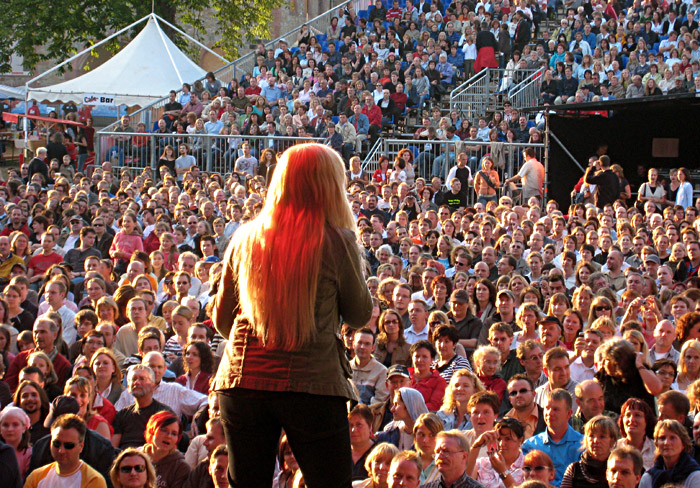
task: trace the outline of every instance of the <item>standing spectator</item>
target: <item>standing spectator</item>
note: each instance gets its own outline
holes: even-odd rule
[[[498,63],[495,57],[495,53],[498,48],[498,44],[494,35],[489,29],[489,26],[487,22],[482,22],[480,26],[478,21],[476,25],[477,31],[475,43],[476,44],[477,56],[474,65],[474,71],[477,73],[486,68],[498,68]]]
[[[544,166],[536,159],[534,148],[529,147],[524,149],[523,154],[525,162],[516,175],[504,181],[505,186],[522,180],[522,197],[523,201],[528,201],[532,196],[542,197],[542,190],[544,182]]]
[[[610,159],[608,155],[602,155],[599,159],[588,166],[584,178],[585,183],[596,185],[595,198],[595,204],[597,208],[602,209],[605,205],[614,203],[619,197],[619,180],[616,174],[612,171]]]
[[[324,145],[306,144],[288,149],[280,161],[259,218],[238,229],[236,241],[229,248],[229,261],[225,265],[213,310],[213,320],[220,334],[230,338],[229,347],[212,388],[218,391],[230,458],[235,461],[228,474],[234,485],[253,486],[270,483],[273,477],[275,447],[284,427],[307,484],[330,487],[350,485],[352,467],[346,401],[356,397],[346,377],[351,372],[344,358],[338,358],[339,316],[351,326],[358,327],[370,320],[372,304],[361,270],[354,232],[355,224],[345,193],[343,164],[336,152]],[[269,263],[266,273],[276,269],[276,263],[285,263],[285,279],[260,281],[254,278],[260,271],[261,263]],[[331,426],[328,437],[313,441],[319,425]],[[365,361],[373,349],[374,337],[369,328],[362,336],[369,336]],[[285,242],[285,246],[259,245],[264,234],[266,240]],[[304,295],[298,283],[317,283]],[[248,343],[244,353],[230,346],[240,341]],[[239,309],[249,321],[234,320]],[[385,388],[386,371],[383,367],[383,385],[376,385],[380,392]],[[323,291],[317,300],[311,296],[317,288]],[[278,372],[281,367],[287,372],[281,378]],[[261,448],[251,450],[253,442]],[[300,217],[299,208],[307,208]],[[325,463],[315,462],[323,456]]]

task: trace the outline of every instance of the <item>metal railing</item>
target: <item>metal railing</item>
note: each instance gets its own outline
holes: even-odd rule
[[[541,76],[542,68],[534,69],[518,69],[513,71],[502,69],[494,69],[488,68],[481,71],[452,91],[450,97],[450,111],[455,110],[475,124],[479,117],[486,116],[489,111],[503,110],[502,102],[509,98],[512,102],[512,97],[518,93],[518,103],[529,103],[531,90],[528,86],[530,81]],[[535,89],[539,95],[539,84]],[[514,109],[518,107],[513,103]]]
[[[269,148],[278,153],[295,144],[306,142],[324,142],[323,138],[275,136],[211,134],[181,134],[102,132],[96,135],[102,149],[96,155],[96,164],[109,160],[115,169],[128,168],[136,172],[145,168],[151,168],[157,173],[160,158],[165,152],[166,145],[172,147],[177,158],[179,144],[186,144],[190,155],[194,156],[198,167],[208,172],[227,174],[235,170],[236,160],[243,155],[242,144],[246,141],[251,147],[252,155],[259,159],[263,151]],[[409,178],[409,185],[419,177],[428,181],[437,174],[445,183],[450,170],[456,163],[456,156],[463,152],[469,156],[469,166],[473,177],[480,168],[482,157],[488,154],[493,158],[502,181],[518,172],[522,163],[522,150],[527,147],[534,147],[537,160],[544,161],[544,144],[507,143],[503,142],[423,140],[379,138],[369,151],[363,163],[363,169],[371,174],[378,168],[379,157],[386,155],[392,165],[400,150],[409,149],[415,174]],[[177,165],[172,161],[170,169]],[[466,193],[473,194],[473,190]]]
[[[456,141],[397,139],[380,138],[370,151],[363,164],[363,169],[371,175],[378,167],[379,157],[386,155],[389,159],[391,168],[396,157],[401,150],[407,149],[411,152],[414,168],[415,178],[423,178],[429,183],[433,176],[439,175],[445,184],[450,169],[457,163],[455,157],[464,151],[469,157],[469,166],[473,177],[481,167],[481,158],[488,153],[494,159],[501,181],[516,174],[523,163],[522,154],[523,149],[530,147],[534,148],[537,159],[543,163],[545,154],[545,144],[505,143],[494,143],[479,141]],[[475,197],[474,192],[465,190],[472,205]]]
[[[236,161],[242,154],[242,143],[247,142],[251,147],[252,155],[259,159],[263,150],[270,148],[276,152],[281,152],[293,145],[304,142],[320,142],[324,139],[309,137],[268,136],[209,134],[181,134],[101,132],[96,135],[96,147],[99,139],[99,149],[96,155],[96,162],[110,161],[115,168],[126,167],[136,169],[151,168],[157,171],[160,157],[164,154],[166,145],[173,148],[175,156],[179,156],[179,145],[185,143],[188,147],[188,154],[194,156],[200,169],[225,174],[234,170]]]
[[[281,36],[264,44],[266,48],[276,48],[279,41],[288,41],[290,48],[296,41],[296,35],[305,24],[314,35],[324,34],[330,25],[331,18],[336,15],[353,0],[347,0],[334,7],[322,14],[302,24]],[[235,79],[239,79],[247,73],[252,72],[256,64],[257,56],[254,50],[213,72],[216,78],[226,85]],[[168,102],[168,95],[164,94],[163,98],[130,114],[132,127],[141,122],[145,123],[147,128],[152,127],[155,122],[159,120],[164,111],[164,107]],[[119,120],[103,129],[107,131],[113,130],[118,125]],[[172,88],[178,90],[178,98],[181,93],[178,86]]]
[[[518,110],[524,108],[538,105],[538,103],[540,96],[540,89],[545,70],[544,66],[530,75],[518,85],[511,90],[509,97],[513,107]]]
[[[485,69],[476,74],[450,92],[450,111],[457,111],[463,116],[474,122],[480,116],[485,114],[488,106],[492,69]]]

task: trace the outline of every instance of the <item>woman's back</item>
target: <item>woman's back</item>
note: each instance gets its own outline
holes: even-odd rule
[[[237,317],[227,346],[228,364],[219,369],[213,388],[218,390],[237,387],[275,391],[294,391],[354,398],[350,386],[341,378],[350,376],[348,361],[344,359],[343,345],[338,336],[341,315],[346,323],[359,327],[369,320],[372,308],[371,298],[362,278],[359,257],[348,251],[349,246],[354,245],[354,237],[350,231],[333,231],[327,226],[316,295],[315,317],[316,333],[313,339],[297,350],[288,352],[281,349],[266,348],[256,336],[254,330],[245,318]],[[220,288],[219,297],[227,302],[215,308],[214,321],[224,337],[228,337],[228,332],[219,328],[222,320],[233,315],[233,304],[237,299],[222,293]]]

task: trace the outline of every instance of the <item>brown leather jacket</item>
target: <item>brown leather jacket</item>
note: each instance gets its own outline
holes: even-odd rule
[[[320,274],[318,281],[315,313],[317,333],[314,339],[297,351],[287,351],[265,348],[255,334],[246,317],[238,316],[239,306],[232,257],[229,252],[213,310],[213,321],[218,331],[229,340],[212,388],[218,391],[239,387],[267,391],[290,391],[357,399],[348,380],[352,375],[339,334],[342,316],[343,321],[353,327],[359,328],[367,323],[370,318],[373,306],[363,274],[360,253],[353,250],[357,244],[352,231],[334,231],[329,229],[324,246]]]

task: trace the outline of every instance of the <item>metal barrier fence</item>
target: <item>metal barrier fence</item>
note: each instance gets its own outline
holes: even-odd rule
[[[520,109],[538,105],[538,102],[540,98],[540,89],[545,69],[544,67],[536,71],[512,90],[509,96],[513,108],[520,110]]]
[[[159,161],[168,145],[174,149],[174,156],[179,157],[179,144],[188,144],[188,154],[193,155],[202,170],[224,174],[233,172],[236,160],[242,155],[242,143],[250,143],[252,155],[259,159],[262,152],[269,148],[279,153],[293,145],[304,142],[324,142],[323,138],[303,137],[194,134],[120,133],[98,133],[100,151],[96,155],[96,162],[111,161],[115,168],[129,168],[136,171],[148,167],[157,170]],[[361,167],[371,175],[377,168],[380,157],[385,155],[389,158],[391,165],[400,151],[406,148],[410,151],[415,170],[415,178],[421,177],[429,181],[434,176],[440,176],[445,183],[450,170],[456,163],[456,156],[463,152],[469,156],[469,164],[473,177],[480,168],[481,158],[488,153],[494,159],[501,181],[517,173],[523,161],[522,150],[527,147],[534,147],[538,161],[544,162],[544,144],[534,144],[473,141],[455,141],[399,139],[380,138],[370,150]],[[472,191],[467,191],[472,205],[474,196]]]
[[[545,144],[503,143],[492,143],[480,141],[464,141],[452,142],[435,140],[392,139],[382,138],[377,141],[376,149],[371,150],[363,164],[363,169],[371,175],[378,167],[378,163],[381,156],[389,157],[391,168],[396,157],[401,150],[407,149],[412,153],[415,170],[415,178],[424,177],[428,183],[433,176],[440,176],[444,183],[450,170],[456,163],[456,156],[464,151],[469,157],[469,166],[473,176],[481,169],[480,162],[484,155],[489,154],[494,158],[499,176],[501,181],[512,176],[518,172],[523,162],[522,151],[528,147],[534,148],[538,160],[544,163],[545,151]],[[476,197],[473,191],[466,191],[470,205],[474,203]]]
[[[188,147],[188,154],[194,156],[200,169],[210,172],[229,173],[234,169],[236,159],[242,155],[242,143],[250,143],[252,155],[259,159],[263,150],[269,148],[278,153],[293,145],[304,142],[318,142],[324,139],[308,137],[231,135],[189,134],[124,133],[120,132],[107,133],[101,132],[95,136],[99,141],[99,152],[95,154],[98,162],[111,161],[115,168],[127,167],[134,169],[142,169],[148,167],[157,170],[159,160],[164,154],[166,145],[172,147],[176,158],[179,156],[179,145],[185,143]]]
[[[338,15],[353,0],[348,0],[295,28],[281,36],[264,44],[267,49],[275,49],[280,41],[287,41],[290,47],[295,43],[297,34],[304,25],[308,26],[311,33],[317,36],[320,34],[323,40],[326,30],[330,26],[331,18]],[[228,64],[213,72],[216,78],[226,85],[234,79],[239,79],[247,73],[252,72],[257,60],[257,54],[253,51]],[[168,102],[168,95],[164,94],[163,98],[131,114],[131,123],[134,127],[140,122],[145,123],[147,128],[152,127],[154,123],[158,121],[164,111],[164,107]],[[120,121],[116,121],[103,130],[113,130]],[[176,86],[172,88],[178,90],[178,98],[181,93]],[[322,41],[320,45],[325,46],[327,41]]]
[[[461,116],[473,121],[481,115],[485,114],[488,104],[490,80],[491,76],[491,69],[485,69],[476,74],[461,85],[455,88],[450,95],[450,111],[457,110]]]
[[[455,110],[475,123],[478,117],[485,116],[489,112],[502,110],[502,102],[507,99],[511,100],[514,108],[521,108],[520,104],[529,103],[532,89],[528,89],[531,81],[540,78],[542,69],[518,69],[512,72],[504,69],[492,69],[488,68],[481,71],[452,91],[450,95],[450,110]],[[513,97],[517,95],[517,100],[513,102]],[[536,88],[539,97],[539,84]]]

